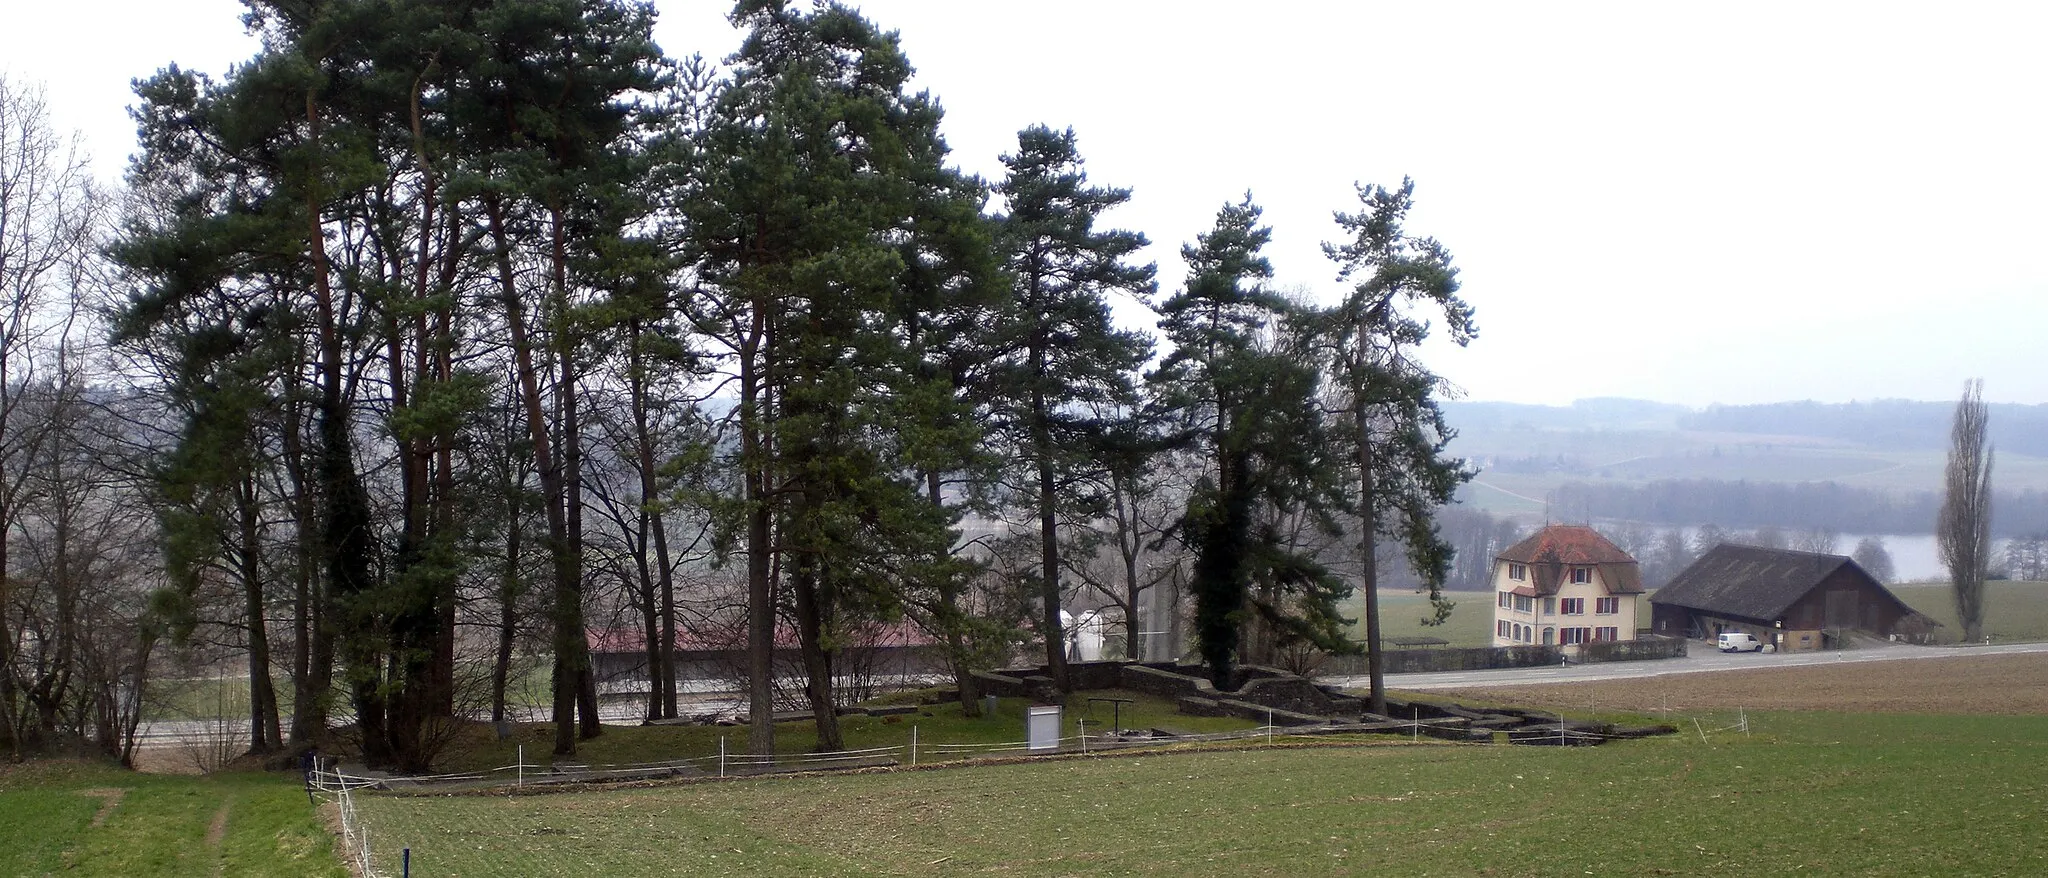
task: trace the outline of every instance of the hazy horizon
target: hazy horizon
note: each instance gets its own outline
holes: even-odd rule
[[[1988,402],[2048,404],[2048,372],[2035,365],[2035,327],[2048,322],[2048,210],[2048,116],[2033,112],[2048,65],[2034,38],[2048,28],[2048,6],[1876,7],[1860,4],[1367,4],[1203,8],[1047,0],[1031,7],[938,5],[907,0],[860,0],[851,4],[899,36],[919,78],[947,109],[943,130],[962,169],[993,177],[1022,126],[1074,126],[1093,181],[1134,190],[1110,222],[1149,235],[1165,295],[1180,281],[1179,247],[1210,226],[1217,207],[1251,190],[1273,228],[1275,284],[1329,302],[1342,293],[1318,245],[1336,235],[1330,213],[1357,209],[1351,185],[1417,182],[1410,232],[1438,237],[1454,255],[1481,331],[1469,350],[1432,343],[1424,358],[1471,400],[1553,405],[1609,396],[1699,406],[1806,400],[1955,399],[1967,378],[1982,377]],[[117,178],[133,139],[128,82],[172,63],[220,77],[255,51],[235,0],[79,0],[23,6],[0,34],[0,70],[19,84],[44,83],[62,128],[82,130],[103,178]],[[670,55],[721,59],[738,45],[725,0],[659,0],[658,40]],[[79,52],[74,36],[89,23],[96,49]]]

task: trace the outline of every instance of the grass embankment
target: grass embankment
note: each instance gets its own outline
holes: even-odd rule
[[[1489,591],[1444,593],[1455,605],[1449,619],[1442,625],[1424,625],[1421,620],[1433,614],[1427,596],[1408,592],[1383,592],[1380,597],[1382,641],[1393,649],[1396,638],[1431,637],[1447,640],[1452,648],[1490,646],[1493,629],[1493,593]],[[1339,607],[1346,617],[1359,620],[1353,631],[1353,639],[1362,642],[1365,637],[1362,598],[1354,598]]]
[[[994,716],[967,719],[958,703],[926,705],[916,714],[889,717],[843,716],[840,721],[847,750],[907,746],[915,727],[921,744],[995,744],[1023,741],[1027,699],[1000,699]],[[745,726],[606,726],[601,737],[579,742],[577,754],[563,760],[591,766],[637,764],[718,756],[722,737],[730,753],[746,752],[749,732]],[[1123,728],[1164,728],[1199,733],[1248,729],[1259,724],[1241,719],[1197,717],[1179,714],[1171,700],[1129,691],[1083,692],[1067,698],[1062,735],[1076,735],[1084,721],[1091,734],[1101,734],[1119,717]],[[435,767],[442,772],[463,772],[497,768],[516,764],[522,743],[527,765],[552,765],[553,725],[538,723],[517,725],[512,736],[500,741],[487,725],[477,724],[452,746]],[[777,751],[792,756],[813,751],[817,740],[814,726],[807,720],[778,724]],[[1110,703],[1088,701],[1092,698],[1125,698],[1133,701],[1114,713]],[[928,751],[920,751],[924,760],[937,758]]]
[[[1993,637],[1993,643],[2048,641],[2048,583],[2009,581],[1994,581],[1985,583],[1984,630]],[[1957,642],[1962,634],[1955,606],[1952,586],[1946,583],[1918,583],[1889,586],[1890,590],[1908,605],[1942,623],[1944,627],[1936,631],[1936,642]]]
[[[52,762],[0,767],[0,876],[63,874],[133,878],[152,876],[346,876],[334,854],[332,838],[319,824],[295,775],[224,775],[202,778],[141,775],[95,764]]]
[[[436,875],[792,875],[953,873],[1191,875],[1338,874],[1694,874],[1717,870],[1855,875],[2034,874],[2048,869],[2034,819],[2048,809],[2048,718],[1972,718],[1824,713],[1751,713],[1752,734],[1689,735],[1581,749],[1430,745],[1157,754],[986,766],[953,770],[771,779],[546,796],[359,799],[386,860],[410,846],[415,866]]]

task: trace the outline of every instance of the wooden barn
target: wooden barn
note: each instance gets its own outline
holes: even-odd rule
[[[1848,557],[1723,543],[1712,549],[1651,596],[1653,630],[1657,633],[1714,640],[1722,632],[1746,632],[1781,650],[1811,650],[1837,645],[1833,639],[1853,630],[1876,636],[1921,639],[1935,623],[1905,604]]]

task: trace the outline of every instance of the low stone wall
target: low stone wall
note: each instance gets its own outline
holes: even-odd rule
[[[1049,669],[1044,666],[1027,668],[1015,668],[974,673],[983,693],[1006,697],[1032,698],[1042,700],[1057,700],[1057,690],[1053,687]],[[1068,663],[1068,672],[1076,690],[1101,690],[1131,687],[1124,678],[1126,669],[1175,669],[1171,663],[1138,664],[1109,661]],[[1155,691],[1151,689],[1138,689],[1149,693],[1175,697],[1197,693],[1191,690]]]
[[[1388,650],[1383,653],[1384,673],[1395,674],[1498,669],[1557,665],[1563,662],[1570,648],[1552,645]],[[1653,660],[1686,656],[1687,642],[1682,638],[1640,634],[1636,640],[1582,644],[1571,656],[1573,661],[1595,662]],[[1369,672],[1366,655],[1329,657],[1316,671],[1321,676],[1362,676]]]
[[[1152,695],[1173,699],[1192,697],[1211,699],[1218,697],[1218,692],[1209,679],[1201,675],[1201,669],[1196,667],[1167,669],[1153,666],[1132,664],[1124,667],[1120,675],[1120,687]]]
[[[1638,636],[1636,640],[1599,642],[1586,644],[1581,647],[1580,661],[1592,662],[1650,660],[1682,657],[1687,655],[1687,641],[1683,638],[1650,634]]]
[[[1383,671],[1392,674],[1528,667],[1561,664],[1563,657],[1562,646],[1529,646],[1388,650],[1383,653]],[[1330,657],[1317,671],[1321,676],[1360,676],[1368,673],[1367,657],[1363,655]]]

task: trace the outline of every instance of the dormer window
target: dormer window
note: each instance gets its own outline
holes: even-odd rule
[[[1523,581],[1527,579],[1527,569],[1526,565],[1518,563],[1510,563],[1508,569],[1510,580]]]
[[[1591,582],[1591,568],[1583,567],[1573,567],[1570,572],[1570,582],[1574,584],[1585,584]]]

